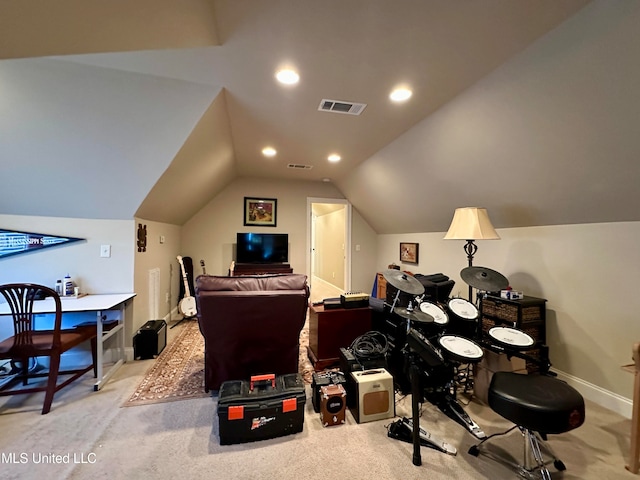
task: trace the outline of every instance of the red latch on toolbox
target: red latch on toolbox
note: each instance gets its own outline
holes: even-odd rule
[[[242,406],[229,406],[228,409],[228,420],[240,420],[244,418],[244,406],[240,405]]]
[[[254,383],[260,381],[271,381],[271,384],[272,388],[276,388],[276,385],[275,374],[265,374],[263,375],[259,375],[251,376],[250,379],[250,390],[253,391],[254,387]]]
[[[282,405],[283,413],[291,412],[297,410],[297,398],[293,398],[285,399],[282,401]]]

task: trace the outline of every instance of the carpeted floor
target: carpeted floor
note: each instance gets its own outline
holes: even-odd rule
[[[136,478],[171,480],[178,478],[208,478],[230,480],[298,480],[347,477],[351,480],[385,479],[478,480],[515,479],[519,477],[510,469],[485,457],[474,457],[466,452],[478,440],[429,402],[422,404],[421,425],[432,434],[457,448],[457,455],[448,455],[426,447],[421,448],[422,466],[412,464],[412,445],[388,438],[387,427],[392,419],[358,424],[348,411],[345,425],[323,428],[318,414],[314,412],[308,385],[303,432],[248,444],[220,446],[216,396],[192,398],[183,402],[170,401],[129,408],[119,408],[143,382],[158,360],[126,362],[98,393],[93,390],[94,378],[88,374],[56,394],[51,412],[41,416],[43,394],[0,397],[0,448],[3,480],[19,480],[43,477],[68,480],[125,480]],[[578,429],[564,434],[549,436],[549,443],[567,466],[566,472],[551,471],[553,480],[630,480],[639,478],[623,468],[628,459],[630,420],[591,402],[587,402],[587,421]],[[475,399],[464,408],[487,434],[500,432],[511,425]],[[517,431],[508,436],[496,438],[492,449],[516,459],[522,458],[523,440]],[[411,399],[397,394],[396,415],[411,415]],[[170,331],[170,345],[190,323]],[[55,454],[60,461],[42,461]]]
[[[176,338],[171,341],[154,362],[134,392],[122,406],[131,406],[151,404],[209,396],[204,390],[204,340],[199,330],[197,321],[190,321],[185,324]],[[307,356],[307,347],[309,340],[309,334],[307,324],[300,333],[300,348],[299,371],[306,383],[310,384],[313,371],[313,367]]]

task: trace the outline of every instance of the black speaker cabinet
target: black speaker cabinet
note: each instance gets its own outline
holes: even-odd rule
[[[162,352],[166,345],[167,325],[164,320],[150,320],[142,326],[134,337],[134,358],[147,359],[153,358]]]

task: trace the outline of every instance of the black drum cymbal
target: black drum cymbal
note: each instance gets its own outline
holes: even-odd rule
[[[383,275],[387,282],[399,290],[412,295],[419,295],[423,294],[425,290],[423,285],[414,277],[402,271],[393,269],[388,269],[383,272]]]
[[[399,315],[404,318],[421,323],[434,323],[434,318],[430,315],[425,313],[419,310],[414,309],[410,310],[406,308],[402,307],[395,307],[393,312]]]
[[[472,266],[463,269],[461,272],[462,279],[470,286],[480,290],[491,292],[496,292],[508,287],[509,283],[508,279],[498,272],[485,267],[476,267]]]

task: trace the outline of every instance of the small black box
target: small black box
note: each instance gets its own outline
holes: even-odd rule
[[[303,427],[306,398],[304,381],[299,374],[276,375],[262,375],[253,377],[249,380],[235,380],[223,382],[219,390],[217,412],[219,423],[220,445],[229,445],[273,438],[301,432]]]
[[[148,359],[153,358],[161,353],[166,346],[167,332],[167,323],[163,320],[150,320],[143,325],[138,331],[134,338],[133,344],[134,348],[134,359]]]

